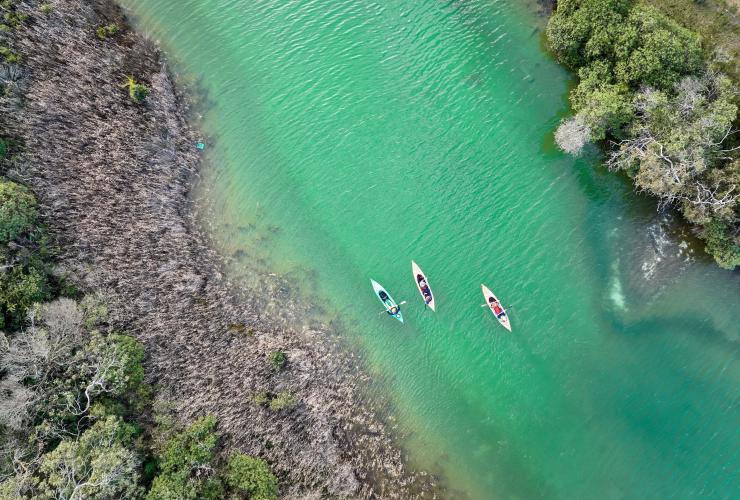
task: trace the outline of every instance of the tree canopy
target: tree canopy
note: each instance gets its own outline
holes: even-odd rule
[[[603,141],[608,151],[607,167],[625,172],[632,177],[637,188],[659,198],[661,204],[676,206],[707,242],[707,249],[723,267],[732,268],[740,264],[740,187],[737,158],[740,150],[733,126],[737,119],[737,89],[729,78],[717,72],[703,57],[700,37],[668,18],[653,7],[629,0],[560,0],[547,26],[548,43],[558,59],[578,72],[579,83],[569,96],[575,117],[562,122],[555,135],[556,142],[566,153],[579,154],[587,141]]]

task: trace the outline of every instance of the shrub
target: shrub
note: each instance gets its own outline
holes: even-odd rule
[[[52,12],[53,10],[53,6],[48,3],[44,3],[39,6],[39,11],[44,14],[48,14]]]
[[[134,102],[139,103],[143,103],[149,93],[149,88],[145,85],[141,83],[136,82],[133,76],[128,76],[126,82],[122,85],[128,88],[129,92],[129,96]]]
[[[270,400],[269,405],[270,410],[277,411],[291,408],[295,406],[297,402],[295,397],[290,391],[284,390],[279,393],[274,397]]]
[[[5,63],[11,64],[21,62],[21,56],[15,52],[7,46],[0,44],[0,56],[4,59]],[[5,25],[0,25],[1,26]]]
[[[225,474],[225,479],[228,485],[233,489],[247,494],[250,500],[276,500],[278,495],[277,479],[270,469],[268,464],[264,460],[239,453],[235,453],[230,456],[227,464]]]
[[[108,36],[112,36],[119,32],[120,28],[117,24],[113,23],[112,24],[101,26],[97,28],[96,33],[97,37],[102,40],[105,40]]]
[[[32,229],[37,220],[37,206],[35,197],[27,187],[15,183],[11,181],[0,181],[0,243],[7,243],[17,238]]]
[[[272,351],[268,356],[269,361],[275,370],[281,370],[287,362],[287,357],[285,353],[281,351]]]
[[[706,251],[712,255],[720,266],[727,269],[733,269],[737,266],[740,266],[740,238],[734,237],[730,234],[729,228],[724,224],[720,222],[711,222],[704,230],[707,245]]]
[[[253,399],[256,404],[262,406],[263,406],[267,405],[270,401],[270,399],[268,393],[263,391],[258,393],[254,395]]]
[[[105,322],[108,317],[108,307],[102,295],[98,294],[89,294],[84,297],[80,303],[80,307],[83,313],[84,320],[84,324],[87,329],[91,329]]]
[[[223,496],[223,488],[219,478],[215,475],[214,468],[215,453],[218,440],[218,436],[215,431],[216,421],[212,416],[206,416],[197,420],[185,430],[174,435],[165,443],[163,451],[158,455],[160,473],[154,479],[147,498],[152,499],[162,499],[179,498],[183,499],[210,498],[218,498]]]
[[[8,325],[14,328],[21,326],[25,320],[29,309],[33,304],[47,299],[49,295],[49,288],[46,275],[33,267],[26,269],[22,266],[16,266],[8,273],[0,274],[0,307],[2,314],[0,321],[4,325]]]

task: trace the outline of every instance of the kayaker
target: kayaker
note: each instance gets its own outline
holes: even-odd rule
[[[394,305],[395,306],[392,306],[388,312],[391,316],[395,316],[399,311],[400,310],[398,306]]]
[[[489,303],[496,317],[498,318],[506,314],[505,313],[505,312],[500,305],[500,304],[497,300],[492,297],[489,297]]]
[[[417,275],[417,277],[418,283],[424,297],[425,302],[428,303],[431,301],[431,292],[423,276],[421,275]]]

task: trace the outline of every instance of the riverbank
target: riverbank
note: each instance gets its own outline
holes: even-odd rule
[[[735,6],[720,0],[705,2],[657,0],[620,3],[607,0],[564,0],[558,4],[548,23],[547,41],[556,58],[577,73],[579,81],[569,97],[575,116],[562,121],[555,134],[555,141],[563,151],[578,156],[590,142],[599,144],[607,154],[605,164],[610,170],[625,172],[633,182],[636,190],[656,197],[660,208],[670,207],[680,213],[706,245],[705,249],[722,268],[733,269],[740,264],[740,194],[737,187],[740,174],[739,142],[736,133],[738,124],[737,73],[738,39],[740,24]],[[612,27],[623,24],[629,27],[624,34]]]
[[[58,272],[87,290],[103,292],[111,306],[111,324],[134,334],[145,346],[147,379],[156,386],[158,402],[169,404],[184,422],[209,413],[216,416],[228,447],[266,458],[279,478],[281,497],[302,498],[330,495],[368,498],[377,495],[387,498],[435,497],[433,479],[408,470],[398,449],[371,410],[360,405],[362,386],[368,382],[358,359],[323,326],[295,331],[261,317],[256,298],[243,297],[222,275],[219,258],[200,229],[189,193],[199,171],[198,133],[187,120],[191,109],[185,95],[178,90],[156,45],[130,30],[120,9],[107,0],[86,3],[58,2],[18,2],[18,11],[32,14],[12,42],[12,50],[21,57],[13,65],[13,91],[2,98],[1,129],[22,145],[7,175],[31,186],[39,199],[41,213],[58,248]],[[274,395],[290,393],[295,405],[273,411],[254,400],[261,394]],[[136,103],[122,85],[127,74],[150,89],[143,103]],[[274,351],[284,351],[288,360],[285,369],[277,372],[267,358]],[[289,287],[273,277],[274,289],[290,299]],[[98,28],[113,25],[121,27],[115,34],[98,34]]]

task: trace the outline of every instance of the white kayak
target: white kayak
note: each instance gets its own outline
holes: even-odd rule
[[[504,328],[511,332],[511,328],[508,316],[503,306],[493,292],[489,288],[482,284],[481,285],[482,291],[484,296],[486,305]],[[495,310],[496,304],[500,309],[498,315]]]
[[[371,283],[376,295],[383,304],[387,311],[389,315],[393,317],[402,323],[403,323],[403,317],[401,311],[400,305],[398,305],[386,290],[380,284],[375,281],[371,279]],[[397,310],[397,311],[394,315],[391,310],[394,306]]]
[[[412,272],[414,277],[414,281],[426,305],[433,311],[435,311],[435,298],[431,290],[427,277],[416,263],[412,259]],[[427,284],[423,289],[420,283],[422,280]]]

